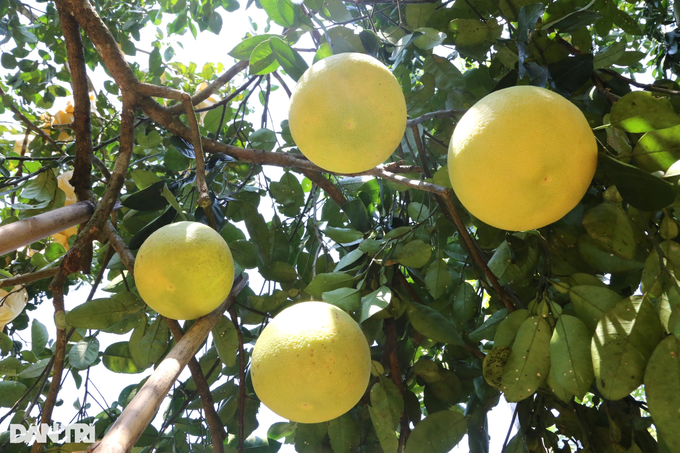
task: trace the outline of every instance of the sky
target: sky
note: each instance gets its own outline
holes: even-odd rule
[[[173,37],[173,41],[180,39],[183,47],[173,42],[176,57],[172,60],[188,64],[193,61],[200,68],[207,62],[222,62],[226,69],[235,62],[227,53],[242,40],[247,32],[262,33],[267,17],[264,11],[251,6],[248,10],[240,9],[230,14],[220,9],[224,24],[219,37],[209,32],[199,33],[196,41],[189,32],[181,37]],[[136,383],[152,373],[150,368],[139,374],[127,375],[113,373],[103,366],[97,366],[90,369],[90,378],[103,396],[94,391],[95,398],[87,398],[94,406],[87,412],[94,416],[102,410],[98,404],[108,407],[126,386]],[[500,451],[512,417],[512,409],[503,399],[489,416],[489,429],[491,436],[491,452]],[[55,409],[53,419],[67,425],[78,411],[72,406],[77,397],[82,398],[83,389],[76,389],[73,378],[67,375],[60,393],[64,403]],[[280,122],[287,118],[288,99],[283,88],[271,92],[270,105],[275,130],[279,130]],[[284,420],[261,405],[258,416],[260,427],[253,435],[266,437],[267,428],[273,423]],[[43,303],[32,315],[45,324],[54,339],[53,306],[49,303]],[[85,286],[72,292],[65,298],[66,310],[71,309],[85,301],[91,288]],[[150,44],[157,32],[153,26],[142,31],[140,41],[135,44],[140,50],[151,51]],[[111,343],[129,339],[129,334],[122,336],[103,333],[98,336],[101,352]],[[97,91],[103,90],[103,82],[107,79],[103,69],[97,68],[90,76]],[[129,62],[137,61],[143,68],[148,67],[148,54],[139,51],[135,57],[126,57]],[[278,180],[283,170],[277,167],[265,167],[266,174],[273,180]],[[262,285],[262,278],[254,271],[250,271],[251,287],[257,289]],[[260,210],[268,221],[274,213],[269,203],[260,203]],[[59,98],[50,112],[55,113],[66,106],[66,98]],[[308,34],[294,47],[311,48],[312,44]],[[253,112],[249,119],[258,129],[262,111]],[[466,438],[452,452],[468,452]],[[302,55],[311,66],[314,53],[302,51]],[[291,453],[295,451],[293,445],[283,445],[279,452]],[[30,331],[23,331],[19,333],[25,342],[30,342]],[[109,293],[98,290],[94,298],[107,298]],[[284,75],[288,87],[292,89],[296,82]],[[270,33],[278,33],[282,28],[272,23]],[[159,415],[152,423],[159,428],[162,420]],[[185,380],[191,375],[186,369],[179,378]],[[435,49],[437,53],[448,55],[449,49]],[[6,51],[12,48],[6,43],[0,50]],[[259,24],[257,32],[252,29],[251,23]],[[37,9],[41,10],[44,4],[36,4]],[[272,78],[272,83],[279,84]],[[0,425],[0,430],[7,427]],[[256,102],[250,105],[260,105]]]

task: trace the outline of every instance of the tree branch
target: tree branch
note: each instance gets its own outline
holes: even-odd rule
[[[43,279],[47,278],[52,277],[58,273],[59,269],[58,267],[53,267],[55,268],[44,269],[33,273],[25,274],[7,278],[0,281],[0,288],[18,285],[24,285]]]
[[[223,443],[225,438],[224,427],[214,407],[214,403],[209,385],[198,361],[193,357],[189,360],[188,365],[202,403],[205,413],[205,417],[211,433],[213,449],[215,453],[224,453],[224,447]],[[164,320],[168,326],[174,338],[179,342],[184,335],[184,333],[179,323],[175,320],[164,317]]]
[[[92,450],[98,453],[123,453],[129,451],[150,422],[170,389],[183,369],[194,355],[224,311],[232,305],[236,297],[246,284],[248,279],[238,276],[227,299],[213,312],[197,320],[156,369],[116,421],[99,444],[95,446]]]
[[[412,127],[424,122],[428,121],[432,119],[446,117],[453,118],[457,120],[461,116],[467,112],[467,110],[442,110],[428,113],[416,118],[407,120],[407,127]]]
[[[66,342],[65,321],[65,314],[63,292],[63,285],[66,275],[64,274],[57,274],[50,286],[53,293],[53,303],[55,311],[55,322],[57,330],[52,377],[46,400],[43,406],[40,422],[42,424],[50,424],[52,416],[52,412],[57,400],[58,393],[61,387],[61,379],[64,367]],[[36,439],[31,449],[31,453],[41,453],[43,444]]]
[[[232,322],[236,329],[238,340],[239,374],[239,385],[238,408],[237,415],[238,419],[237,450],[238,453],[245,453],[244,449],[245,405],[246,394],[245,355],[243,343],[243,336],[238,321],[237,313],[233,306],[229,308],[229,312]]]
[[[657,92],[670,95],[680,95],[680,91],[665,88],[656,86],[635,81],[634,79],[626,77],[613,70],[609,69],[599,69],[599,71],[603,73],[611,76],[620,80],[624,81],[629,84],[637,87],[642,88],[647,91],[653,92]]]
[[[235,77],[238,73],[242,71],[247,67],[249,62],[246,59],[238,62],[217,79],[209,84],[206,88],[197,93],[191,97],[191,101],[192,105],[196,105],[207,99]],[[173,114],[179,114],[186,108],[179,105],[175,105],[168,108],[168,111]]]

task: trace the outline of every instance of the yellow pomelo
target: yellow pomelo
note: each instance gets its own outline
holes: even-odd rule
[[[15,286],[10,292],[0,289],[0,331],[21,313],[26,305],[27,304],[28,296],[26,289],[21,286]]]
[[[73,169],[62,174],[57,177],[58,187],[60,189],[65,193],[65,197],[64,206],[68,206],[77,202],[77,198],[73,186],[69,183],[73,175]],[[78,231],[77,226],[74,226],[54,234],[53,237],[55,241],[63,246],[68,252],[69,248],[68,239],[73,235],[77,235]]]
[[[303,302],[285,309],[270,322],[260,335],[253,350],[251,372],[254,389],[261,401],[275,413],[292,421],[303,423],[318,423],[336,418],[350,410],[360,399],[366,390],[370,376],[371,362],[369,346],[359,325],[345,312],[336,306],[321,302]]]
[[[463,116],[453,132],[448,153],[448,169],[453,189],[462,203],[471,214],[490,225],[504,230],[521,231],[543,227],[560,219],[577,205],[589,187],[597,165],[597,144],[593,133],[583,113],[565,98],[546,89],[530,86],[517,86],[493,92],[478,102]]]
[[[141,246],[137,255],[134,269],[136,286],[143,300],[153,309],[165,317],[186,320],[193,319],[206,315],[218,307],[227,297],[232,287],[234,275],[234,263],[229,247],[221,236],[211,228],[201,223],[185,221],[167,225],[152,233]]]
[[[402,138],[406,124],[406,109],[405,100],[399,84],[395,77],[380,61],[365,54],[353,53],[343,53],[322,59],[309,68],[298,81],[290,101],[289,124],[291,133],[300,151],[313,163],[326,170],[338,173],[356,173],[368,170],[385,161],[395,150]]]

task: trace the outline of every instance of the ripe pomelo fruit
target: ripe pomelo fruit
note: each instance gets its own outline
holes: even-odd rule
[[[262,402],[275,413],[292,421],[303,423],[318,423],[336,418],[350,410],[360,399],[366,390],[370,376],[371,362],[369,346],[361,329],[351,316],[336,306],[322,302],[304,302],[289,307],[276,316],[261,333],[253,350],[251,371],[254,390]]]
[[[488,224],[501,229],[519,231],[539,228],[559,220],[577,205],[589,187],[597,166],[597,144],[593,133],[583,113],[565,98],[544,88],[529,86],[516,86],[494,92],[486,96],[465,113],[456,126],[449,145],[448,166],[452,187],[462,203],[471,214]]]
[[[212,312],[227,298],[233,284],[234,274],[234,262],[228,245],[220,235],[208,226],[197,222],[184,221],[164,226],[150,235],[139,249],[134,266],[135,282],[140,295],[149,306],[163,316],[174,319],[187,320],[198,318]]]
[[[356,173],[368,170],[383,162],[393,153],[400,142],[405,131],[406,121],[406,104],[400,85],[392,73],[378,60],[365,54],[353,53],[342,53],[322,59],[306,71],[298,81],[290,101],[289,120],[290,131],[300,151],[312,162],[325,170],[338,173]]]

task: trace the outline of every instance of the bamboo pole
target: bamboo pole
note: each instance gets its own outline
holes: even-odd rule
[[[0,227],[0,255],[2,255],[61,231],[86,221],[90,218],[95,209],[94,205],[89,201],[82,201],[60,208],[26,219],[22,220],[6,225]]]
[[[247,282],[247,278],[237,277],[229,296],[216,310],[198,320],[166,356],[133,399],[128,405],[102,440],[87,450],[96,453],[125,453],[131,450],[147,426],[151,422],[159,407],[183,369],[194,355],[225,310],[231,306],[235,298]]]

